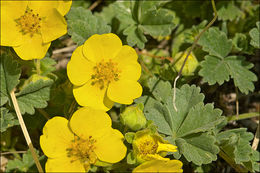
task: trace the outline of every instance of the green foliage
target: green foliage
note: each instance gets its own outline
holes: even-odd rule
[[[260,23],[259,20],[256,24],[257,28],[254,28],[250,30],[249,34],[251,38],[250,44],[256,48],[260,48]]]
[[[37,169],[35,169],[35,164],[31,153],[29,149],[27,152],[23,154],[22,159],[17,159],[17,158],[13,160],[9,160],[6,168],[6,171],[9,172],[13,170],[21,172],[37,172]],[[41,160],[45,157],[43,156],[39,158],[41,159],[39,160]],[[37,154],[40,152],[36,151]]]
[[[230,158],[234,159],[235,163],[244,165],[249,171],[259,171],[259,167],[257,161],[259,161],[260,160],[259,156],[260,152],[253,150],[251,146],[249,140],[250,142],[253,138],[255,136],[251,133],[247,132],[247,128],[240,128],[236,129],[233,129],[224,131],[217,134],[217,139],[221,150],[223,150]]]
[[[108,25],[106,23],[101,17],[95,16],[93,15],[91,11],[88,10],[81,7],[77,7],[75,8],[71,8],[70,12],[67,15],[68,21],[68,25],[69,31],[68,29],[68,34],[71,35],[73,41],[77,43],[78,45],[82,45],[88,38],[94,34],[99,34],[108,33],[111,31],[111,27]]]
[[[1,115],[0,120],[0,125],[1,123],[0,128],[1,126],[0,131],[1,133],[5,131],[6,131],[7,128],[20,124],[19,123],[17,119],[15,114],[8,111],[9,110],[3,107],[0,108],[0,114],[1,112],[0,117]]]
[[[43,108],[47,106],[47,101],[49,100],[50,96],[50,87],[54,81],[46,79],[48,80],[38,79],[40,80],[32,81],[24,87],[23,88],[18,94],[17,92],[17,99],[20,109],[21,113],[24,114],[24,113],[33,114],[35,113],[35,108]]]
[[[229,20],[231,21],[241,16],[242,15],[242,11],[235,5],[234,1],[228,1],[230,2],[226,1],[227,2],[223,1],[217,4],[217,8],[218,18],[220,20],[225,20],[223,21]]]
[[[188,160],[198,165],[211,163],[212,161],[217,159],[216,155],[219,151],[218,147],[215,143],[216,139],[210,133],[218,124],[222,123],[225,119],[221,114],[221,110],[217,109],[214,109],[212,104],[203,104],[204,95],[200,93],[200,89],[194,86],[184,85],[179,89],[176,90],[176,102],[177,112],[173,106],[173,91],[169,82],[166,82],[153,78],[149,82],[149,89],[153,96],[144,96],[137,100],[137,102],[141,102],[145,104],[144,112],[147,119],[154,121],[154,124],[158,126],[158,131],[163,134],[168,136],[165,138],[177,146],[179,154],[175,155],[178,159],[182,154]]]
[[[14,89],[19,82],[21,71],[16,61],[13,61],[13,59],[11,55],[5,53],[1,55],[0,69],[1,81],[1,92],[0,98],[1,96],[0,103],[1,107],[3,105],[9,100],[9,96],[10,92]]]
[[[205,56],[205,60],[201,62],[202,68],[199,73],[203,78],[203,80],[211,85],[217,83],[221,85],[225,81],[229,81],[230,77],[234,80],[235,86],[237,86],[241,92],[246,94],[250,91],[254,91],[254,86],[253,82],[257,80],[257,78],[255,74],[249,70],[254,66],[250,62],[245,61],[245,57],[241,56],[226,56],[230,53],[232,46],[232,41],[227,39],[226,34],[218,29],[214,28],[210,28],[200,39],[199,44],[202,45],[203,50],[209,52],[209,55]]]
[[[154,37],[162,36],[166,36],[170,34],[172,30],[175,26],[174,21],[174,14],[169,10],[159,7],[166,2],[154,1],[119,1],[112,3],[110,8],[115,9],[113,10],[119,12],[115,17],[120,21],[125,28],[123,28],[123,34],[127,36],[127,43],[132,46],[136,45],[140,48],[144,48],[145,44],[147,41],[145,34],[148,34]]]

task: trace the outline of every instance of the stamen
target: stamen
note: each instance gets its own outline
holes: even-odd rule
[[[39,34],[40,32],[41,22],[42,18],[38,16],[40,15],[39,14],[35,14],[32,9],[28,8],[27,9],[24,15],[23,15],[19,18],[15,20],[17,24],[17,28],[18,27],[20,28],[20,32],[22,32],[22,34],[30,34],[30,35],[32,38],[34,34],[37,33]]]
[[[92,80],[91,85],[96,85],[98,86],[100,90],[102,90],[110,83],[114,81],[118,81],[119,80],[121,71],[117,68],[117,63],[113,62],[110,58],[108,62],[104,62],[103,59],[101,62],[97,63],[97,65],[93,67],[93,73],[91,77]]]

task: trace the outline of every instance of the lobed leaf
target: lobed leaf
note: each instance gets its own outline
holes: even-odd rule
[[[34,114],[35,112],[34,108],[43,108],[47,106],[47,102],[50,98],[50,88],[53,82],[52,80],[43,80],[41,79],[34,82],[31,82],[24,87],[18,94],[17,92],[17,99],[20,110],[22,114],[28,113],[29,114]]]
[[[256,23],[257,27],[258,28],[254,28],[249,31],[249,34],[251,38],[250,44],[256,48],[260,48],[260,23],[259,21]]]
[[[1,123],[0,127],[0,131],[1,133],[7,130],[7,128],[17,125],[19,125],[19,123],[16,117],[16,115],[8,111],[9,110],[3,107],[1,107],[0,110],[0,125]]]
[[[224,32],[221,31],[217,28],[209,28],[209,30],[204,33],[201,37],[198,42],[202,47],[204,51],[209,52],[210,55],[216,56],[220,58],[224,58],[225,57],[230,53],[232,46],[232,40],[229,40]]]
[[[211,133],[218,125],[225,121],[225,118],[221,114],[221,110],[215,109],[212,104],[203,105],[204,95],[200,93],[200,88],[195,86],[183,85],[180,89],[176,89],[176,106],[178,110],[176,111],[173,106],[173,91],[169,82],[162,81],[155,78],[151,78],[148,84],[152,96],[144,96],[136,100],[137,102],[141,102],[145,105],[144,110],[145,115],[148,120],[152,120],[157,127],[159,132],[165,135],[167,140],[177,146],[179,150],[175,157],[180,157],[180,153],[188,160],[198,165],[210,163],[217,158],[216,154],[220,151],[215,143],[216,139]]]
[[[106,23],[100,16],[94,16],[90,10],[85,9],[81,7],[77,7],[75,8],[71,8],[70,12],[67,14],[68,30],[68,34],[71,35],[73,41],[77,43],[78,45],[82,45],[89,37],[95,34],[101,34],[108,33],[111,31],[111,27],[108,25]]]
[[[0,68],[1,85],[0,100],[0,106],[4,105],[9,99],[9,95],[12,90],[18,85],[21,72],[21,70],[19,67],[17,62],[13,60],[12,56],[8,54],[3,54],[1,55]]]

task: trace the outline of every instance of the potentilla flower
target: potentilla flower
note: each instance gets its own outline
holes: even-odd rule
[[[43,129],[43,134],[40,138],[40,145],[44,153],[48,158],[45,166],[46,172],[87,172],[90,168],[91,165],[100,165],[100,163],[114,163],[118,162],[124,158],[127,150],[123,142],[124,137],[121,132],[111,127],[111,120],[108,114],[103,111],[85,107],[78,110],[74,113],[69,121],[62,117],[57,116],[47,121]]]
[[[13,0],[11,1],[1,0],[1,36],[0,34],[1,42],[1,46],[8,46],[12,47],[20,58],[24,60],[39,59],[44,57],[52,41],[67,33],[67,25],[65,20],[63,16],[69,11],[72,2],[71,0],[67,1],[63,0],[59,1],[25,1],[27,0],[17,1]]]
[[[133,170],[133,173],[143,172],[154,172],[158,173],[160,172],[165,173],[163,172],[179,173],[183,172],[182,167],[182,162],[178,160],[153,160],[145,162],[137,167]]]
[[[164,158],[167,154],[167,152],[175,152],[177,151],[177,147],[171,144],[167,141],[162,138],[158,133],[155,133],[148,129],[144,129],[146,130],[138,131],[135,135],[135,137],[132,144],[133,146],[133,150],[135,157],[136,155],[137,162],[142,163],[146,161],[153,160],[163,160],[165,161],[170,159],[168,158]]]
[[[138,56],[132,47],[125,45],[123,46],[119,37],[114,34],[110,33],[100,35],[96,34],[92,36],[81,46],[76,49],[73,53],[70,61],[67,66],[67,71],[69,79],[74,85],[73,93],[75,98],[79,105],[93,107],[99,109],[107,110],[111,108],[115,102],[123,104],[131,104],[135,98],[141,97],[142,91],[142,87],[137,81],[141,74],[141,69],[140,65],[137,61]]]

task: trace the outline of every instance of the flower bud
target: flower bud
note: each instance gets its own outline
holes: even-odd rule
[[[122,124],[127,126],[128,127],[132,130],[136,131],[145,127],[146,123],[146,119],[143,113],[143,104],[138,104],[137,106],[133,106],[129,107],[126,108],[123,113],[120,114],[120,120]]]
[[[196,69],[199,64],[194,54],[193,55],[192,51],[188,58],[184,66],[182,73],[183,76],[189,76],[193,75],[193,73]],[[174,59],[176,62],[174,66],[177,71],[178,72],[179,72],[182,66],[187,55],[187,52],[180,52],[177,54],[176,55]]]

